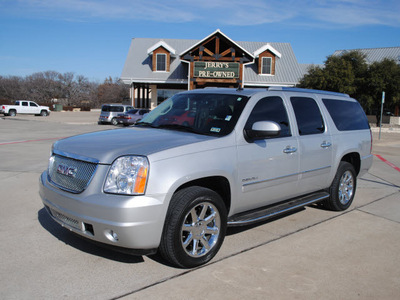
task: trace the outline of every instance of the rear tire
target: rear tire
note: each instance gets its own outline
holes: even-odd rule
[[[17,114],[15,110],[10,110],[8,114],[8,115],[12,117],[16,116],[16,114]]]
[[[347,162],[341,161],[338,168],[337,172],[331,186],[329,190],[330,194],[330,198],[323,202],[324,207],[336,211],[341,211],[345,210],[350,207],[353,201],[355,195],[357,182],[356,173],[353,165]]]
[[[115,126],[118,125],[118,122],[116,118],[112,118],[111,123],[111,124]]]
[[[179,190],[172,198],[167,214],[159,250],[162,256],[173,265],[182,268],[192,268],[207,263],[216,255],[222,244],[225,236],[227,223],[227,214],[225,205],[219,195],[210,189],[194,186]]]

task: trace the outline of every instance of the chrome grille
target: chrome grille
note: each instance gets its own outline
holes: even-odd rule
[[[58,155],[53,155],[50,160],[48,173],[49,181],[60,188],[70,192],[76,193],[80,193],[86,188],[94,174],[97,167],[97,164],[67,157]]]

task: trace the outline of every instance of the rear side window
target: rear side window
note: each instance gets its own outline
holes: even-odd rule
[[[291,135],[288,117],[285,107],[281,98],[276,96],[268,97],[262,99],[257,103],[253,109],[245,126],[245,129],[251,129],[254,123],[260,121],[273,121],[280,125],[281,129],[281,134],[277,137],[286,137]]]
[[[329,99],[322,99],[338,130],[343,131],[358,130],[369,129],[368,121],[364,112],[360,104],[357,102]]]
[[[110,106],[109,109],[110,112],[124,112],[124,107],[122,106]]]
[[[306,97],[291,97],[290,99],[295,113],[297,124],[298,124],[299,134],[302,135],[319,134],[324,132],[325,128],[322,116],[318,106],[314,99]]]

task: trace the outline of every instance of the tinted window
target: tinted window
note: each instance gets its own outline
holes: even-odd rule
[[[305,97],[291,97],[290,99],[294,110],[299,131],[299,135],[303,135],[318,134],[324,132],[325,127],[321,113],[317,104],[314,99]]]
[[[322,99],[338,130],[341,131],[356,130],[369,129],[368,121],[363,110],[358,102],[353,102],[340,100],[326,99]]]
[[[254,123],[260,121],[273,121],[279,124],[281,128],[281,134],[277,137],[284,137],[291,136],[289,122],[286,110],[283,101],[280,97],[275,96],[271,97],[267,97],[260,100],[253,109],[246,124],[245,129],[251,129]]]
[[[109,109],[110,112],[124,112],[124,107],[120,106],[110,106]]]
[[[35,103],[31,102],[28,104],[33,107],[38,107]]]
[[[22,106],[28,106],[28,102],[22,102]]]

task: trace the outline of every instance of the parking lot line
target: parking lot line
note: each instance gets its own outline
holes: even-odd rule
[[[391,167],[400,172],[400,168],[395,165],[392,163],[388,161],[380,155],[376,154],[375,155],[376,157],[380,159],[380,160],[384,162]]]

